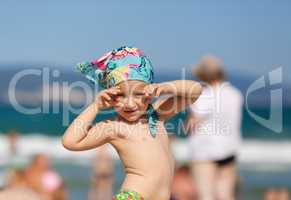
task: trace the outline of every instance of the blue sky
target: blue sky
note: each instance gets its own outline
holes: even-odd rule
[[[41,63],[51,63],[61,66],[71,66],[78,62],[98,57],[104,52],[125,44],[139,47],[151,58],[157,69],[166,70],[175,67],[188,67],[197,62],[200,57],[206,54],[216,54],[224,59],[228,70],[250,74],[263,74],[276,67],[283,66],[283,71],[291,73],[291,0],[263,0],[255,1],[251,0],[239,1],[224,0],[218,1],[203,0],[191,1],[151,0],[143,1],[125,0],[121,1],[113,0],[90,0],[86,1],[76,0],[57,0],[31,1],[1,0],[0,5],[0,63],[24,63],[28,62]]]

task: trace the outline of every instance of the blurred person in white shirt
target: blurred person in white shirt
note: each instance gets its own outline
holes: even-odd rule
[[[240,145],[241,137],[241,122],[243,99],[241,92],[229,83],[225,81],[225,75],[223,69],[223,62],[219,59],[213,56],[205,56],[193,70],[193,74],[199,78],[204,84],[203,91],[200,97],[190,108],[190,114],[187,123],[187,127],[191,129],[190,144],[190,156],[192,160],[192,172],[197,189],[199,200],[231,200],[235,199],[235,186],[237,181],[236,160]]]

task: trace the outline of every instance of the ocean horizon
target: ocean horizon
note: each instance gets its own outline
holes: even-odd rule
[[[88,85],[90,95],[94,95],[95,87],[79,73],[69,68],[47,68],[51,81],[44,85],[42,77],[29,75],[22,78],[16,86],[15,91],[17,101],[22,107],[33,108],[46,104],[47,108],[36,114],[26,114],[19,112],[11,102],[9,95],[9,85],[15,74],[25,70],[18,65],[0,65],[0,97],[0,128],[1,134],[14,130],[24,135],[33,133],[37,133],[52,136],[58,136],[62,135],[67,126],[76,116],[79,112],[71,112],[67,106],[72,106],[77,110],[86,104],[84,101],[83,93],[76,89],[72,90],[69,87],[72,83],[81,82]],[[287,98],[287,85],[282,85],[283,91],[283,119],[282,124],[283,128],[281,132],[277,133],[263,126],[250,116],[246,109],[246,104],[243,105],[242,128],[242,134],[244,138],[250,138],[266,140],[283,140],[291,138],[291,124],[287,122],[291,115],[291,106]],[[267,120],[270,118],[270,90],[259,90],[249,97],[249,108],[255,114]],[[244,96],[249,86],[256,80],[256,76],[248,76],[245,74],[240,74],[230,71],[228,74],[230,83],[240,90]],[[183,78],[188,79],[192,79],[191,71],[187,68],[184,72],[174,69],[167,72],[157,71],[155,78],[156,82],[161,82],[179,79]],[[173,133],[183,137],[185,135],[179,126],[179,122],[183,121],[187,116],[187,112],[181,112],[168,122],[174,125],[174,130],[169,130]],[[113,112],[107,114],[101,114],[96,117],[98,121],[114,116]],[[27,64],[27,69],[38,70],[44,70],[36,66],[40,65]],[[70,93],[69,99],[64,99],[62,95],[66,93]],[[59,77],[53,77],[54,70],[58,70]],[[55,90],[61,94],[54,95]],[[63,86],[62,83],[67,83],[68,86]],[[59,84],[57,88],[54,84]],[[42,97],[47,95],[47,99]]]

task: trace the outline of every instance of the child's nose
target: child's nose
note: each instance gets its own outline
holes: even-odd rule
[[[133,99],[134,98],[126,98],[124,104],[124,108],[126,109],[130,109],[135,108],[136,105]]]

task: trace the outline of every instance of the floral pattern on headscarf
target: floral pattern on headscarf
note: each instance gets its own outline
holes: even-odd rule
[[[153,67],[150,61],[138,48],[132,47],[123,46],[107,53],[98,59],[88,62],[79,63],[76,68],[83,73],[88,79],[99,85],[103,88],[109,88],[123,81],[130,80],[138,80],[143,81],[147,83],[153,83]]]

